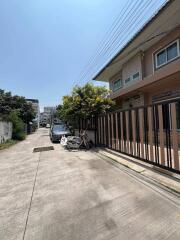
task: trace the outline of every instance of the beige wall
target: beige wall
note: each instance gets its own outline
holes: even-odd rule
[[[127,109],[131,107],[139,107],[144,105],[144,95],[142,94],[138,94],[136,95],[135,95],[129,98],[125,99],[122,100],[122,107],[123,109]]]
[[[127,108],[126,105],[138,105],[138,104],[133,101],[126,101],[136,95],[144,96],[144,104],[147,105],[152,104],[152,98],[156,95],[176,90],[176,89],[180,89],[180,58],[173,61],[154,71],[153,61],[153,57],[154,53],[179,38],[180,40],[180,28],[177,28],[150,48],[143,54],[144,59],[140,53],[134,57],[129,61],[123,65],[122,72],[122,79],[124,80],[135,73],[139,71],[141,75],[140,81],[136,82],[132,82],[131,84],[125,86],[119,90],[111,94],[111,97],[116,100],[117,107],[122,108]],[[112,81],[120,77],[119,75],[115,75],[111,80],[111,86]],[[142,97],[139,106],[143,104]],[[169,98],[173,98],[173,93],[171,97],[170,95]],[[131,104],[133,102],[136,104]]]
[[[141,59],[141,55],[140,53],[138,54],[131,59],[126,63],[123,66],[122,71],[122,75],[123,83],[128,77],[132,77],[135,73],[139,72],[140,73],[140,77],[139,80],[142,80],[142,68]],[[126,85],[124,83],[124,87],[125,87],[129,85],[134,83],[132,80],[130,83]]]
[[[165,94],[168,96],[164,97],[167,99],[165,100],[170,100],[176,97],[180,97],[180,94],[177,93],[174,97],[173,94],[176,91],[180,91],[180,82],[178,85],[178,80],[177,82],[175,79],[174,84],[168,84],[166,81],[163,85],[162,83],[161,86],[156,84],[156,88],[154,85],[154,87],[149,89],[149,91],[145,93],[145,105],[148,105],[153,103],[153,98],[159,96],[159,98],[161,94]],[[173,78],[172,79],[173,81]]]
[[[141,53],[139,53],[131,59],[126,63],[123,65],[122,70],[121,70],[115,75],[111,78],[109,83],[109,87],[112,91],[113,85],[113,81],[118,80],[119,78],[123,80],[123,88],[129,87],[128,86],[136,83],[137,81],[142,80],[142,60]],[[127,84],[125,84],[125,80],[130,77],[132,78],[133,75],[138,72],[140,73],[140,76],[138,80],[136,81],[131,81]],[[117,94],[120,90],[121,91],[121,89],[117,91]]]
[[[155,52],[156,52],[170,43],[177,39],[180,39],[180,26],[173,31],[164,37],[154,45],[142,54],[143,53],[140,53],[135,56],[123,65],[122,70],[120,68],[120,72],[113,76],[110,80],[110,88],[112,88],[112,82],[117,79],[122,77],[123,81],[137,72],[140,72],[140,80],[147,77],[148,76],[153,75],[154,69],[154,62],[153,57]],[[130,84],[130,85],[134,83],[133,80]],[[128,85],[124,85],[124,87],[128,87]],[[161,68],[166,68],[166,65]],[[168,65],[172,64],[173,62],[172,63],[168,63]]]
[[[109,83],[109,87],[112,91],[113,87],[113,81],[120,79],[122,79],[122,72],[121,69],[118,73],[111,78]]]
[[[180,38],[180,28],[177,28],[172,32],[167,35],[163,38],[161,40],[146,51],[144,53],[144,58],[143,63],[144,61],[144,77],[146,77],[153,74],[154,65],[153,58],[154,53],[167,45],[177,39]],[[166,66],[162,67],[165,68],[166,68]],[[171,64],[170,62],[169,64]]]

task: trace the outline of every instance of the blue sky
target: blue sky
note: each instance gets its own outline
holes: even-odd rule
[[[105,33],[128,0],[1,0],[0,5],[0,88],[10,91],[14,94],[22,95],[28,98],[35,98],[39,99],[41,107],[46,106],[57,105],[61,100],[62,96],[69,93],[72,89],[73,84],[77,82],[80,73],[96,49],[100,41]],[[109,58],[101,60],[97,69],[93,69],[92,76]],[[156,4],[153,4],[152,13],[164,0],[158,0]],[[141,23],[149,17],[148,13]]]

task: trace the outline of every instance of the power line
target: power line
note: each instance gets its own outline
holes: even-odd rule
[[[120,16],[121,18],[122,16],[126,11],[132,2],[131,0],[128,0],[127,4],[122,9],[111,25],[110,27],[106,32],[104,36],[98,45],[96,50],[95,53],[96,55],[99,52],[103,45],[104,38],[106,40],[108,35],[112,33],[113,31],[117,26],[120,20]],[[79,75],[80,78],[81,76],[84,72],[91,62],[91,61],[94,57],[94,55],[92,55],[90,59],[89,60],[89,61],[85,66],[84,68]]]
[[[144,6],[142,10],[145,14],[141,15],[142,14],[139,14],[137,19],[135,20],[139,20],[134,22],[133,20],[134,20],[133,18],[130,24],[132,24],[129,29],[129,30],[123,37],[119,43],[118,42],[116,47],[116,43],[118,39],[119,38],[116,38],[112,45],[108,48],[104,54],[106,54],[110,48],[112,48],[114,46],[115,48],[112,53],[112,50],[110,51],[108,56],[109,56],[113,53],[117,51],[122,45],[124,41],[125,40],[127,39],[129,32],[131,32],[135,25],[140,26],[137,24],[141,23],[144,18],[149,10],[150,7],[151,8],[154,3],[153,0],[151,0],[151,1],[150,5],[148,2],[145,6]],[[146,8],[148,4],[149,4],[149,8],[147,8],[146,10]]]
[[[116,34],[118,30],[123,28],[123,26],[125,26],[126,21],[127,23],[127,18],[129,15],[129,14],[134,7],[135,9],[134,11],[134,13],[137,8],[138,10],[138,8],[143,1],[141,0],[140,1],[139,5],[135,8],[135,7],[135,5],[133,5],[129,11],[129,13],[128,11],[123,19],[122,17],[122,21],[120,25],[113,34],[110,38],[106,43],[104,46],[105,47],[101,50],[103,51],[107,47],[111,40],[113,40],[113,37],[117,35]],[[135,2],[137,3],[135,4],[137,4],[139,0]]]
[[[121,46],[121,44],[123,43],[126,38],[126,36],[124,37],[123,41],[122,40],[120,44],[119,43],[117,47],[115,46],[116,47],[115,50],[113,50],[113,52],[111,51],[110,54],[108,56],[110,55],[111,53],[114,53],[116,49],[116,50],[119,49],[120,46]],[[139,25],[139,22],[141,22],[141,20],[144,18],[144,15],[147,15],[145,13],[142,18],[140,18],[140,21],[138,22]],[[138,24],[135,22],[134,24]],[[133,24],[131,27],[134,26]],[[91,79],[88,82],[91,81]],[[162,4],[161,7],[162,7]],[[106,53],[107,51],[105,52]],[[166,1],[167,2],[167,1]],[[147,9],[148,10],[148,9]],[[146,12],[147,12],[147,11]],[[142,28],[142,27],[141,27]],[[131,30],[131,29],[130,30]],[[127,35],[127,34],[126,34]],[[104,54],[105,55],[105,54]],[[90,69],[91,70],[91,69]]]
[[[97,61],[99,62],[100,61],[102,56],[108,56],[115,52],[123,43],[129,33],[134,25],[137,25],[138,20],[138,24],[142,21],[146,14],[145,13],[142,17],[141,13],[137,15],[137,13],[142,12],[143,12],[145,8],[149,5],[145,12],[149,11],[149,8],[151,8],[153,3],[153,0],[151,0],[150,3],[146,1],[146,3],[145,4],[142,0],[141,3],[136,2],[136,4],[132,5],[131,4],[131,9],[124,15],[121,22],[120,21],[119,16],[120,18],[120,13],[114,22],[115,24],[112,28],[111,26],[112,29],[107,31],[105,35],[106,36],[109,32],[112,33],[109,38],[102,46],[97,52],[93,58],[92,56],[90,60],[90,64],[85,65],[89,67],[85,73],[84,69],[82,77],[81,76],[80,81],[84,80],[89,73],[93,70],[97,63]],[[117,42],[119,38],[119,33],[121,37],[122,35],[127,28],[128,30],[120,43]],[[130,16],[129,15],[132,10],[133,6],[134,7],[134,11],[132,12]],[[130,4],[127,4],[124,9],[125,10],[129,5]],[[108,53],[109,49],[111,51]],[[127,21],[130,19],[130,22]],[[125,25],[126,25],[126,29],[125,30]],[[115,49],[111,48],[115,47]],[[132,25],[130,24],[133,23]],[[115,30],[114,32],[112,31]]]
[[[138,19],[140,15],[140,14],[138,15],[139,12],[144,11],[144,10],[147,6],[150,3],[146,1],[142,6],[140,4],[136,7],[134,12],[137,13],[134,16],[131,14],[129,20],[130,18],[130,21],[127,26],[126,23],[127,23],[127,19],[124,23],[124,24],[121,29],[119,29],[119,32],[115,35],[117,36],[113,39],[112,43],[108,43],[110,44],[103,50],[105,51],[101,53],[101,55],[97,56],[99,57],[94,59],[94,64],[98,64],[96,63],[100,61],[99,60],[98,58],[102,57],[100,56],[105,56],[106,54],[112,46],[117,46],[113,43],[115,43],[117,39],[118,40],[120,32],[121,32],[121,35],[126,31],[126,28],[127,28],[128,30],[126,34],[126,36],[128,35],[131,30],[132,26],[131,24],[133,21],[133,27],[136,23],[136,22]],[[86,72],[86,73],[81,80],[83,80],[91,70],[94,66],[93,65],[89,67],[91,68]],[[140,5],[141,7],[139,9],[139,7]],[[152,3],[153,0],[151,0]],[[123,28],[122,32],[121,30]],[[131,18],[132,15],[133,17]],[[125,25],[126,27],[125,29]]]
[[[122,39],[120,43],[118,43],[118,44],[113,51],[114,52],[111,51],[108,56],[112,54],[118,50],[122,45],[125,40],[126,40],[127,36],[125,35],[123,39]],[[142,21],[146,15],[149,9],[145,9],[147,10],[143,12],[145,13],[141,16],[140,14],[140,18],[141,17],[137,23],[136,21],[136,25],[140,26],[139,25]],[[152,2],[150,6],[150,7],[155,3]],[[134,27],[134,23],[131,27],[131,28]],[[140,28],[141,28],[144,26],[142,25]]]
[[[132,5],[129,11],[127,11],[124,17],[120,23],[120,24],[113,34],[110,38],[103,46],[103,47],[99,53],[100,54],[95,54],[98,56],[95,56],[92,63],[89,67],[91,68],[96,60],[96,59],[100,57],[104,50],[104,48],[105,50],[107,45],[108,47],[108,43],[109,45],[112,39],[113,41],[113,37],[115,33],[116,33],[118,29],[123,29],[123,26],[124,28],[126,22],[128,21],[126,20],[132,16],[132,13],[129,17],[130,12],[131,14],[132,9],[136,9],[133,11],[136,11],[143,2],[142,0],[139,1],[139,0],[135,2],[136,3]],[[89,72],[89,68],[88,71],[86,71],[80,80],[80,81],[84,79]]]

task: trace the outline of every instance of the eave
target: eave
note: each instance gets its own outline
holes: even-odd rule
[[[144,25],[126,45],[107,63],[96,75],[92,80],[107,82],[118,72],[119,72],[123,65],[140,51],[144,52],[145,51],[157,42],[171,31],[180,25],[180,7],[179,0],[170,0]]]

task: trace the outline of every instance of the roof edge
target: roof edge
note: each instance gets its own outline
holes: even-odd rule
[[[137,32],[125,45],[125,46],[120,49],[111,60],[107,62],[104,66],[92,79],[92,80],[101,81],[96,79],[96,78],[100,76],[100,75],[108,66],[109,65],[115,60],[118,55],[119,55],[132,43],[141,33],[142,32],[151,24],[153,23],[153,22],[159,15],[160,14],[171,4],[176,0],[168,0],[168,1],[164,3],[162,7],[147,21]]]

